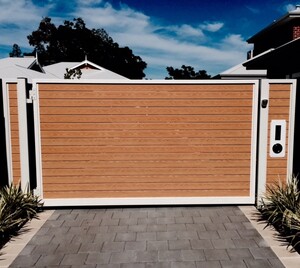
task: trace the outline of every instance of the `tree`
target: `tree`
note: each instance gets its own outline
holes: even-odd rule
[[[81,70],[79,68],[77,69],[70,69],[66,68],[66,73],[64,75],[64,79],[80,79],[82,74]]]
[[[87,55],[89,60],[97,64],[126,77],[133,79],[141,79],[146,76],[143,71],[147,65],[139,56],[135,56],[128,47],[121,47],[115,42],[113,40],[104,29],[91,29],[87,28],[83,19],[77,18],[72,21],[65,21],[64,24],[57,27],[51,22],[51,18],[47,17],[41,21],[37,30],[27,37],[30,45],[34,47],[34,53],[37,52],[39,56],[39,61],[42,65],[46,65],[64,61],[82,61]]]
[[[23,55],[23,54],[19,46],[17,45],[19,44],[13,44],[12,51],[9,53],[9,57],[22,57]]]
[[[193,67],[189,66],[182,65],[181,68],[182,69],[175,69],[172,67],[168,67],[166,68],[169,75],[169,77],[164,78],[167,79],[174,80],[181,79],[207,79],[211,78],[211,76],[207,74],[206,70],[200,70],[197,72],[195,72]]]

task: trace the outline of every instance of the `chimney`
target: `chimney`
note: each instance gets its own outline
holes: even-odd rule
[[[300,25],[294,25],[293,28],[293,34],[292,38],[293,40],[299,38],[300,36]],[[300,5],[298,4],[297,3],[295,10],[294,10],[297,14],[298,15],[300,11]]]
[[[293,40],[299,38],[300,36],[300,26],[293,26]]]

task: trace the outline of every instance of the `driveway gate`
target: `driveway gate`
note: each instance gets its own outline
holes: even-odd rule
[[[44,200],[46,205],[62,206],[69,205],[138,205],[161,204],[254,204],[256,193],[263,190],[267,181],[267,174],[273,177],[280,173],[285,179],[291,169],[291,162],[288,156],[292,154],[292,136],[294,89],[294,81],[263,81],[261,86],[258,80],[244,81],[224,81],[220,80],[194,81],[117,81],[104,82],[85,80],[73,81],[69,80],[49,81],[33,81],[28,100],[24,94],[24,102],[33,102],[35,130],[36,186],[35,190]],[[26,111],[19,108],[19,121],[27,120]],[[29,149],[28,142],[20,140],[20,146]],[[271,154],[273,146],[280,143],[283,149],[278,148]],[[20,78],[18,90],[26,90],[21,86],[24,81]]]

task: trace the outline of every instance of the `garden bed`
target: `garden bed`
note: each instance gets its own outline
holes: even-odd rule
[[[266,221],[268,226],[272,225],[276,229],[278,233],[277,239],[281,241],[285,244],[290,248],[300,254],[300,192],[298,184],[298,179],[295,177],[288,181],[285,185],[279,182],[274,185],[268,186],[265,196],[262,198],[261,203],[258,207],[258,211],[261,213],[257,216],[259,221]]]
[[[37,218],[38,212],[42,211],[43,204],[41,202],[38,197],[29,192],[23,192],[20,186],[12,185],[11,186],[2,188],[0,191],[0,250],[13,236],[18,235],[20,230],[24,225],[25,223],[33,218]]]

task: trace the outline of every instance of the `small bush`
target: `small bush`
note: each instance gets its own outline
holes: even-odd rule
[[[12,237],[10,236],[17,234],[18,230],[29,220],[33,218],[37,217],[37,213],[41,210],[43,205],[38,197],[29,192],[24,193],[20,186],[11,185],[0,190],[0,248]]]
[[[288,247],[293,246],[296,251],[300,252],[300,191],[298,187],[298,181],[296,177],[294,177],[285,184],[281,183],[280,181],[276,184],[267,187],[266,195],[262,198],[260,206],[258,208],[262,216],[262,219],[267,220],[268,224],[266,225],[272,225],[275,227],[282,237],[284,237],[288,243]]]

